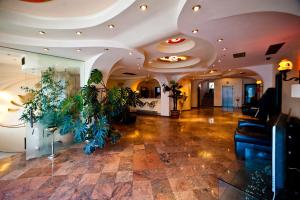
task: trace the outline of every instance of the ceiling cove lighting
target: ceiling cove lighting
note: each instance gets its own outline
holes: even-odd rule
[[[144,4],[140,6],[140,10],[145,11],[147,10],[148,6],[145,4]]]
[[[39,31],[40,36],[41,35],[45,35],[47,33],[44,31]]]
[[[115,25],[111,24],[107,26],[111,29],[115,28]]]
[[[228,49],[224,47],[223,46],[222,50],[225,51]]]
[[[180,43],[186,40],[184,39],[186,38],[171,38],[165,41],[165,42],[169,44],[175,44]]]
[[[223,41],[223,38],[220,38],[217,40],[219,43]]]
[[[82,35],[82,32],[81,31],[77,31],[76,34],[77,35]]]
[[[76,49],[77,52],[81,52],[83,50],[79,49]]]
[[[197,29],[193,29],[192,32],[193,33],[195,34],[198,33],[199,30]]]
[[[195,12],[199,11],[201,7],[200,5],[196,5],[192,7],[192,10]]]
[[[186,56],[164,56],[166,57],[161,57],[158,59],[159,61],[168,62],[175,62],[184,61],[188,59],[188,57]]]

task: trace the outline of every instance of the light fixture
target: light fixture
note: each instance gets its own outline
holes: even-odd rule
[[[184,61],[188,59],[188,57],[186,56],[163,56],[165,57],[161,57],[157,60],[161,61],[166,62],[175,62]]]
[[[140,6],[140,8],[142,11],[146,11],[148,7],[146,4],[144,4]]]
[[[221,63],[221,59],[218,59],[218,63]]]
[[[150,64],[152,64],[152,61],[147,62]]]
[[[49,51],[49,49],[47,48],[42,49],[45,51]]]
[[[39,31],[40,36],[41,35],[45,35],[47,33],[43,31]]]
[[[278,69],[279,71],[283,76],[283,80],[286,81],[292,81],[290,80],[298,81],[298,84],[293,84],[291,87],[291,97],[300,98],[300,69],[298,73],[299,73],[298,77],[295,77],[287,78],[287,73],[293,69],[293,64],[290,60],[286,59],[284,59],[280,61],[278,65],[279,65]]]
[[[132,55],[134,53],[130,52],[129,51],[129,55]]]
[[[80,49],[76,49],[77,52],[80,52],[82,50]]]
[[[109,48],[105,48],[104,51],[109,51]]]
[[[257,80],[256,83],[257,85],[261,85],[262,84],[262,80]]]
[[[193,33],[195,34],[198,33],[199,30],[197,29],[193,29],[192,32]]]
[[[216,41],[221,42],[223,41],[223,38],[220,38]]]
[[[225,51],[228,49],[224,47],[223,46],[222,50]]]
[[[229,73],[231,70],[232,69],[228,69]]]
[[[82,32],[81,31],[77,31],[76,34],[78,35],[82,35]]]
[[[200,10],[201,6],[200,5],[196,5],[192,7],[193,11],[196,12]]]
[[[111,24],[107,26],[111,29],[115,28],[115,25]]]
[[[186,38],[172,38],[165,41],[165,42],[169,44],[175,44],[180,43],[186,40],[184,39]]]

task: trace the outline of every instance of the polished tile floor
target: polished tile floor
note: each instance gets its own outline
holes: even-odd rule
[[[236,159],[234,152],[233,133],[237,123],[237,119],[242,115],[238,112],[225,112],[220,109],[204,109],[183,112],[180,119],[170,119],[166,117],[148,116],[139,116],[135,125],[119,128],[124,134],[119,144],[109,146],[89,156],[82,153],[82,145],[75,145],[70,148],[61,151],[53,163],[46,158],[42,158],[26,161],[22,154],[0,160],[0,199],[33,199],[56,199],[60,200],[67,199],[121,199],[147,200],[154,199],[169,199],[188,200],[199,199],[204,200],[217,199],[220,192],[218,188],[218,178],[229,180],[234,179],[237,171],[244,165]]]

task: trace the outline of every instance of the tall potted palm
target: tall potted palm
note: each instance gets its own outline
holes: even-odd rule
[[[173,110],[171,110],[171,118],[179,118],[179,115],[180,113],[177,108],[178,100],[184,96],[180,93],[182,93],[180,89],[182,88],[182,85],[181,85],[177,82],[173,80],[169,82],[169,85],[163,84],[163,92],[170,92],[169,97],[172,98],[173,102]]]

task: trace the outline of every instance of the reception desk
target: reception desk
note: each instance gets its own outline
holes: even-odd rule
[[[143,103],[143,105],[142,106],[138,106],[136,107],[137,111],[141,113],[156,114],[160,114],[161,112],[161,99],[159,98],[142,98],[140,99]]]

